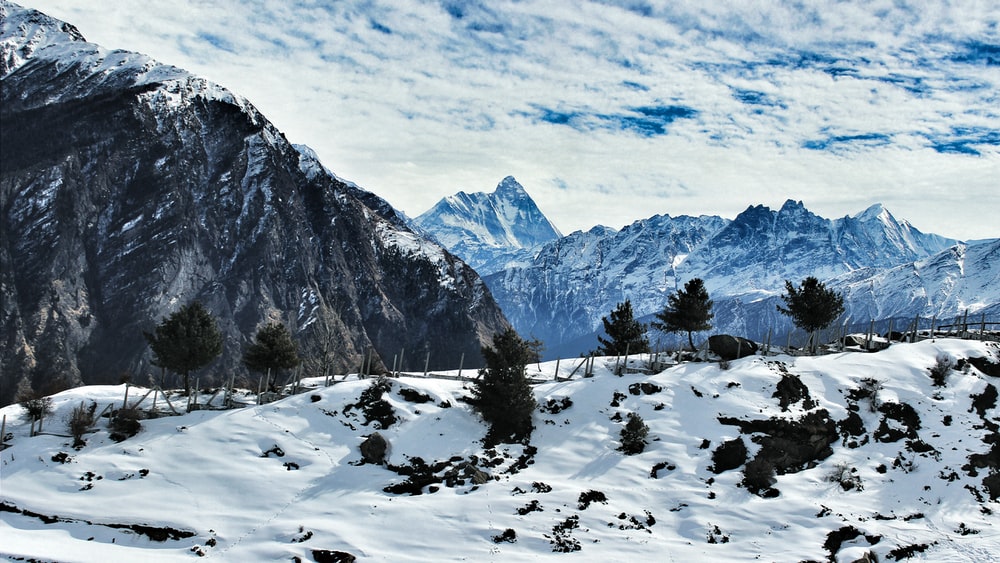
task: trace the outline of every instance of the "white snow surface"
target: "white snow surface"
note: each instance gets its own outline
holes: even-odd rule
[[[265,405],[229,410],[204,410],[143,421],[141,433],[116,444],[102,421],[78,451],[65,436],[46,434],[31,437],[17,405],[4,407],[11,447],[0,452],[0,499],[8,509],[0,513],[0,555],[10,559],[74,561],[171,561],[209,559],[253,561],[313,559],[312,550],[337,550],[371,561],[526,561],[549,560],[626,561],[775,561],[828,560],[824,544],[829,532],[851,525],[866,535],[843,543],[836,560],[849,561],[869,550],[886,562],[892,549],[927,543],[913,561],[992,561],[1000,550],[997,501],[977,500],[987,468],[974,478],[961,469],[970,454],[987,452],[985,420],[971,407],[971,398],[997,382],[974,368],[950,371],[945,387],[933,387],[927,370],[939,357],[1000,357],[997,344],[941,339],[893,346],[877,354],[841,353],[818,357],[758,356],[735,361],[727,371],[715,363],[684,363],[653,375],[612,375],[613,358],[597,359],[594,377],[551,382],[557,363],[530,364],[529,376],[551,380],[533,387],[540,404],[569,397],[573,405],[555,414],[536,410],[531,444],[538,452],[520,471],[509,472],[524,446],[502,446],[488,453],[480,442],[487,427],[462,398],[468,395],[469,382],[406,375],[391,380],[392,390],[385,395],[400,421],[379,432],[390,441],[389,464],[406,465],[417,456],[430,464],[455,457],[473,461],[493,478],[485,484],[425,489],[420,496],[396,495],[382,489],[406,479],[383,466],[360,463],[359,443],[378,426],[365,426],[359,409],[348,408],[372,382],[350,377],[324,388],[322,378],[305,380],[317,388]],[[738,437],[738,428],[719,424],[720,415],[742,419],[799,418],[805,413],[801,401],[783,413],[772,396],[782,368],[802,379],[819,409],[827,409],[835,421],[847,417],[845,394],[868,376],[882,381],[881,401],[909,403],[920,416],[919,437],[937,451],[921,455],[906,450],[904,443],[871,440],[879,416],[860,404],[868,443],[851,449],[838,439],[833,454],[811,469],[776,477],[780,497],[765,500],[740,487],[741,470],[711,473],[712,452],[720,443]],[[78,404],[122,404],[126,386],[85,386],[54,395],[55,411],[44,431],[63,434],[69,410]],[[647,450],[632,457],[617,451],[622,423],[611,418],[636,411],[650,428]],[[191,537],[155,541],[114,524],[168,527],[192,533]],[[847,491],[827,479],[839,463],[855,468],[864,489]],[[578,553],[553,553],[554,527],[572,518],[579,525],[561,534],[579,545]],[[582,509],[580,494],[590,491],[604,492],[607,500]],[[632,383],[660,385],[659,393],[633,395],[627,390]],[[425,403],[407,402],[399,393],[407,387],[430,397]],[[558,363],[559,375],[568,377],[579,360]],[[508,527],[516,532],[516,542],[493,542]],[[984,417],[996,424],[997,407],[990,407]],[[744,435],[751,457],[760,447]],[[129,404],[146,391],[132,386]],[[58,516],[60,521],[47,524],[35,515]],[[616,391],[625,396],[617,407],[610,406]]]

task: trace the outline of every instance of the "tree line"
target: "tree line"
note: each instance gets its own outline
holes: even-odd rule
[[[166,370],[182,375],[185,393],[190,394],[190,373],[205,366],[222,353],[222,337],[216,321],[200,302],[194,302],[184,306],[161,321],[152,332],[143,332],[153,354],[152,364]],[[786,280],[786,293],[780,296],[785,306],[777,306],[778,310],[791,318],[795,326],[812,334],[829,326],[844,310],[842,296],[828,288],[815,277],[806,277],[798,287]],[[655,314],[651,327],[667,333],[686,333],[690,349],[695,350],[692,333],[712,329],[713,303],[701,278],[692,278],[682,288],[670,294],[663,309]],[[298,366],[300,362],[296,346],[289,331],[282,323],[272,322],[260,328],[243,355],[243,364],[251,371],[266,375],[268,388],[272,388],[271,377],[273,372]],[[648,327],[635,319],[630,300],[627,299],[602,319],[605,335],[598,337],[600,345],[595,355],[616,356],[649,352]],[[493,342],[494,346],[482,348],[486,365],[499,373],[507,373],[523,359],[525,364],[539,359],[542,343],[536,340],[523,340],[514,331]]]
[[[827,287],[815,277],[806,277],[797,287],[791,281],[785,280],[785,293],[780,296],[785,306],[777,305],[777,310],[791,319],[794,325],[810,334],[810,350],[818,345],[816,334],[831,325],[844,311],[843,296]],[[686,333],[690,350],[696,350],[693,339],[693,333],[712,329],[712,302],[701,278],[694,278],[685,283],[684,288],[670,294],[663,309],[654,315],[655,319],[649,324],[652,328],[669,333]],[[630,300],[626,299],[602,320],[605,336],[598,336],[599,348],[595,351],[595,355],[614,356],[650,352],[650,346],[647,331],[649,327],[635,319]]]
[[[190,373],[205,366],[222,353],[222,337],[216,321],[200,302],[194,302],[184,306],[161,321],[152,333],[143,332],[153,354],[152,364],[183,376],[185,395],[190,394]],[[282,323],[272,322],[259,329],[252,342],[243,353],[243,363],[251,371],[267,375],[267,387],[271,388],[271,372],[283,369],[292,369],[300,363],[297,348],[287,328]]]

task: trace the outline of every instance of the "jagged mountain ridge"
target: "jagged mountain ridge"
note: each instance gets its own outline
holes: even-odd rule
[[[512,260],[529,258],[537,248],[562,236],[558,230],[539,209],[520,183],[512,176],[506,176],[491,193],[480,192],[468,193],[462,191],[442,199],[429,210],[413,219],[412,224],[432,237],[483,274],[502,269]]]
[[[123,373],[143,377],[152,371],[142,333],[183,304],[199,299],[218,317],[226,344],[216,376],[241,371],[240,350],[261,324],[279,319],[291,327],[311,370],[356,368],[369,350],[389,356],[403,349],[434,351],[430,365],[451,365],[464,352],[474,364],[481,346],[497,330],[509,326],[478,274],[447,251],[415,234],[384,200],[327,173],[313,158],[295,149],[248,101],[208,81],[136,53],[109,50],[86,42],[72,25],[0,0],[0,50],[3,136],[0,183],[0,348],[2,355],[0,402],[10,401],[15,381],[26,374],[38,387],[59,376],[69,383],[118,381]]]
[[[919,231],[907,222],[898,220],[879,203],[857,214],[831,220],[812,213],[800,202],[788,200],[776,211],[762,205],[751,206],[732,220],[707,216],[696,217],[660,215],[636,222],[619,231],[603,227],[574,233],[543,246],[530,261],[509,259],[507,268],[485,275],[486,282],[517,330],[545,341],[550,355],[572,355],[592,349],[600,321],[618,303],[630,298],[637,315],[648,319],[665,305],[667,296],[693,277],[701,277],[716,303],[715,330],[761,338],[769,331],[787,332],[793,326],[775,311],[771,300],[784,290],[784,280],[797,282],[809,275],[826,280],[853,273],[866,272],[868,276],[943,252],[959,241]],[[942,301],[945,290],[929,290],[933,304],[917,309],[911,305],[877,308],[887,316],[925,315]],[[863,319],[872,308],[859,304],[865,299],[861,292],[849,293],[848,311]],[[893,287],[878,287],[875,293],[893,295]],[[668,344],[676,338],[670,335],[656,335]]]

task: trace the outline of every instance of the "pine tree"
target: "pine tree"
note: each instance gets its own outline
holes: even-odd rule
[[[610,313],[610,317],[602,317],[604,332],[608,337],[597,336],[601,346],[597,351],[597,355],[612,356],[618,356],[628,354],[636,354],[649,352],[649,343],[646,334],[647,327],[635,319],[630,301],[626,299],[624,303],[619,303],[614,310]]]
[[[486,439],[487,444],[527,442],[533,429],[532,414],[537,405],[526,375],[526,366],[532,359],[532,349],[513,329],[509,329],[493,336],[492,347],[486,346],[481,350],[487,365],[481,370],[472,390],[473,396],[472,404],[490,426]]]
[[[663,310],[655,315],[657,320],[652,323],[653,327],[666,332],[687,332],[690,349],[695,350],[692,333],[696,331],[708,330],[713,328],[709,321],[715,316],[711,311],[713,303],[710,299],[703,282],[700,278],[694,278],[685,283],[684,289],[676,292],[668,296],[668,304]]]
[[[255,342],[246,349],[243,356],[243,363],[249,370],[268,374],[267,386],[270,387],[270,372],[282,369],[290,369],[296,367],[300,362],[297,352],[297,348],[287,328],[282,323],[271,323],[259,329],[255,337]]]
[[[183,375],[185,394],[190,394],[189,373],[206,365],[222,353],[222,337],[215,320],[199,302],[193,302],[172,314],[157,325],[153,334],[143,332],[153,352],[153,364]]]
[[[795,326],[811,334],[811,348],[816,346],[815,333],[831,325],[844,311],[843,296],[834,291],[829,289],[815,277],[810,276],[804,279],[798,289],[789,281],[785,280],[786,294],[780,295],[786,307],[777,306],[778,311],[790,317]]]
[[[628,455],[634,455],[643,452],[647,444],[646,440],[649,429],[640,415],[633,413],[628,413],[627,421],[620,434],[621,445],[619,450]]]

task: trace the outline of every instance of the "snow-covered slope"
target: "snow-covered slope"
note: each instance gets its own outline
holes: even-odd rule
[[[427,233],[482,274],[486,274],[503,268],[518,257],[530,259],[533,251],[543,244],[558,239],[561,235],[554,225],[548,220],[522,186],[510,175],[501,181],[492,193],[477,192],[471,193],[461,192],[443,199],[426,212],[413,219],[413,225]]]
[[[1000,549],[997,375],[1000,347],[993,343],[941,339],[893,346],[876,354],[843,353],[820,357],[758,356],[735,361],[727,371],[715,363],[686,363],[654,375],[612,376],[613,358],[597,359],[594,376],[540,384],[533,389],[540,404],[530,445],[485,449],[480,442],[487,429],[466,403],[468,382],[414,377],[393,378],[384,396],[398,420],[384,428],[366,423],[360,397],[374,382],[351,379],[262,406],[143,420],[140,433],[119,443],[111,441],[103,420],[78,451],[67,437],[49,434],[30,437],[16,406],[4,407],[11,447],[0,452],[0,554],[13,559],[76,561],[196,561],[199,555],[226,560],[336,560],[427,561],[432,560],[523,561],[580,559],[591,561],[853,561],[870,551],[881,560],[992,562]],[[53,397],[57,412],[45,425],[46,432],[64,433],[66,415],[73,406],[123,404],[124,386],[78,388]],[[616,449],[627,413],[638,413],[650,429],[645,452],[629,457]],[[770,491],[758,496],[740,484],[749,461],[771,459],[779,469]],[[361,463],[360,443],[377,430],[389,443],[388,466]],[[933,386],[929,370],[941,358],[956,362],[940,387]],[[740,439],[748,452],[727,463],[719,446]],[[556,363],[529,367],[529,375],[552,379]],[[562,361],[558,373],[568,378],[577,361]],[[130,388],[130,405],[144,391]],[[874,398],[864,398],[863,389],[877,389]]]
[[[844,292],[850,318],[857,319],[877,319],[903,315],[908,312],[914,315],[944,319],[967,311],[974,315],[987,314],[991,317],[1000,314],[1000,238],[991,241],[956,245],[926,258],[884,270],[868,268],[846,274],[830,281],[830,286]]]

